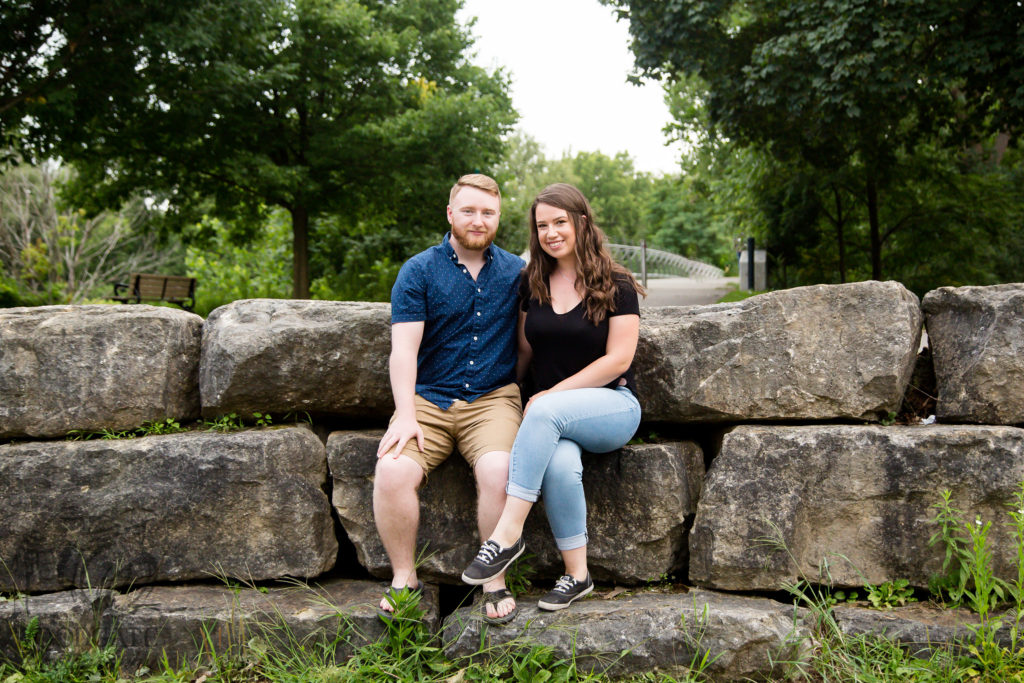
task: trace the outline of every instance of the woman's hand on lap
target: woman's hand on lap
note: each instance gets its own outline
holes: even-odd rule
[[[538,398],[550,392],[550,390],[545,390],[538,392],[531,397],[524,408],[523,413],[524,417],[525,417],[531,406],[534,401]]]

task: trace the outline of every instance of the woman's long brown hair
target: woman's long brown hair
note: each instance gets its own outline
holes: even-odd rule
[[[576,239],[575,248],[577,280],[584,285],[583,298],[586,318],[596,325],[601,323],[607,315],[615,310],[616,276],[625,278],[639,294],[645,294],[644,290],[634,279],[631,272],[613,260],[604,244],[606,237],[594,222],[592,209],[584,195],[574,186],[564,183],[548,185],[535,199],[530,210],[530,261],[525,269],[531,297],[550,304],[551,299],[548,281],[558,262],[541,249],[536,226],[536,209],[539,204],[544,204],[565,210],[574,228]]]

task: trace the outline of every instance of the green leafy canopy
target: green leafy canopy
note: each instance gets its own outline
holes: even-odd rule
[[[309,296],[308,245],[310,220],[329,213],[355,223],[369,216],[378,223],[395,223],[402,213],[414,227],[426,223],[421,194],[430,191],[433,204],[457,175],[494,164],[501,151],[501,136],[514,121],[505,78],[470,65],[464,56],[472,41],[455,20],[458,0],[220,0],[185,0],[166,10],[161,3],[69,0],[41,7],[35,25],[41,35],[48,26],[60,26],[66,42],[43,60],[59,71],[57,62],[79,63],[69,22],[81,13],[106,17],[94,22],[95,42],[88,45],[95,57],[48,89],[41,74],[22,89],[43,93],[21,102],[18,129],[35,154],[58,154],[75,165],[81,175],[72,191],[88,209],[111,206],[140,191],[165,208],[168,227],[181,228],[207,213],[229,219],[262,218],[271,207],[285,208],[293,220],[294,296]],[[115,19],[124,10],[137,21]]]

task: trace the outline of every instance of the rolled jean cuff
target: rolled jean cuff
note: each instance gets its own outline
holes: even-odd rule
[[[539,499],[540,491],[534,491],[520,486],[510,481],[506,484],[506,494],[515,498],[534,503]]]
[[[588,537],[587,533],[585,532],[565,539],[557,538],[555,540],[557,548],[561,551],[567,551],[582,547],[587,545]]]

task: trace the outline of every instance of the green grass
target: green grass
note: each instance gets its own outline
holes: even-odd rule
[[[265,623],[247,623],[227,639],[206,631],[195,660],[182,666],[172,666],[165,656],[161,666],[131,672],[123,667],[115,648],[95,645],[86,653],[48,662],[37,624],[31,622],[19,642],[19,652],[15,662],[0,660],[0,683],[198,683],[342,683],[352,681],[417,681],[443,683],[518,681],[525,683],[596,682],[611,680],[603,674],[580,670],[574,658],[559,658],[552,648],[521,640],[497,647],[483,647],[471,657],[450,660],[444,657],[442,635],[431,633],[422,620],[419,593],[398,594],[393,617],[383,619],[385,633],[369,644],[353,624],[342,618],[335,633],[322,633],[315,639],[299,639],[276,619]],[[663,683],[705,680],[699,673],[681,679],[653,673],[621,680],[645,681]],[[349,652],[353,643],[363,644],[350,656],[336,657],[336,651]]]
[[[357,649],[352,656],[336,658],[336,647],[352,643],[360,635],[343,622],[334,635],[301,641],[281,625],[248,624],[237,645],[218,652],[212,636],[204,639],[201,656],[183,666],[173,666],[166,661],[152,670],[125,671],[114,648],[94,646],[89,652],[48,663],[37,631],[24,636],[17,663],[0,662],[0,683],[260,683],[346,683],[350,681],[420,681],[432,683],[455,683],[512,681],[552,683],[612,681],[608,675],[581,670],[574,658],[559,658],[552,649],[523,641],[497,647],[483,647],[474,657],[447,660],[440,635],[430,633],[421,621],[418,595],[399,596],[395,618],[387,621],[382,637]],[[891,641],[876,636],[844,634],[831,614],[832,598],[824,591],[805,584],[793,592],[795,602],[811,612],[815,635],[805,642],[804,659],[778,663],[787,676],[772,680],[887,682],[891,681],[983,683],[1024,680],[1021,657],[997,652],[998,663],[983,664],[969,642],[958,652],[937,649],[925,659],[914,658]],[[700,670],[715,660],[705,652],[705,658],[695,658],[691,676],[675,677],[657,671],[615,680],[655,683],[670,683],[708,680]]]
[[[165,662],[154,671],[125,671],[116,649],[95,644],[87,653],[49,661],[37,621],[31,621],[22,635],[14,661],[0,661],[0,683],[119,683],[130,680],[158,683],[345,683],[349,681],[414,681],[454,683],[512,681],[546,682],[609,681],[607,674],[582,670],[574,657],[559,658],[552,648],[521,640],[495,648],[483,645],[472,657],[447,660],[441,635],[430,632],[422,621],[419,593],[399,594],[394,617],[384,619],[384,633],[371,643],[342,617],[335,633],[312,640],[298,639],[281,623],[246,624],[229,639],[233,644],[219,651],[212,636],[203,639],[200,657],[180,667]],[[943,492],[933,522],[939,528],[931,541],[947,548],[947,561],[934,598],[971,608],[980,619],[954,647],[935,647],[919,658],[882,636],[844,633],[832,610],[846,595],[832,589],[827,563],[814,582],[805,578],[787,587],[794,604],[805,609],[811,634],[791,651],[802,653],[791,661],[775,662],[786,677],[774,680],[823,681],[983,683],[1024,682],[1024,639],[1018,638],[1024,607],[1024,484],[1008,504],[1009,528],[1013,531],[1017,548],[1018,576],[1011,582],[999,581],[992,575],[987,523],[964,519],[963,512],[951,505],[949,492]],[[702,656],[693,658],[691,675],[677,679],[656,671],[620,680],[665,683],[706,680],[705,670],[720,656],[701,648],[701,627],[694,641],[686,644]],[[912,598],[907,582],[899,580],[864,588],[878,608],[896,606]],[[789,554],[778,529],[761,543]],[[1002,624],[1011,627],[1011,646],[1002,646],[995,637]],[[355,653],[338,658],[336,651]],[[521,581],[530,571],[523,566]]]
[[[250,417],[243,417],[233,412],[212,419],[202,420],[183,425],[173,418],[148,421],[136,428],[117,431],[108,429],[96,431],[80,430],[72,430],[66,435],[66,440],[127,439],[155,435],[161,435],[195,431],[215,431],[224,433],[243,430],[252,427],[269,427],[274,425],[272,414],[262,412],[252,412]],[[309,414],[304,411],[290,411],[283,416],[281,426],[289,424],[313,424]]]
[[[773,290],[766,290],[754,291],[734,289],[734,290],[727,292],[717,303],[724,303],[740,301],[753,296],[766,293]]]
[[[927,658],[916,658],[886,638],[864,635],[849,636],[839,627],[831,609],[837,600],[828,587],[831,582],[826,567],[815,585],[804,578],[789,589],[795,601],[809,610],[817,627],[810,661],[789,663],[809,681],[929,681],[983,683],[1024,680],[1024,639],[1019,636],[1024,615],[1024,486],[1022,482],[1014,499],[1007,502],[1009,521],[1004,523],[1014,532],[1017,564],[1016,581],[1007,582],[995,577],[987,535],[993,522],[964,520],[964,512],[952,506],[950,491],[941,491],[941,500],[933,505],[936,515],[932,522],[939,528],[930,539],[930,545],[940,545],[946,550],[942,573],[932,581],[933,598],[947,606],[967,606],[977,615],[978,623],[966,625],[967,635],[949,648],[934,648]],[[906,580],[896,580],[878,586],[866,585],[869,599],[875,607],[894,607],[914,598]],[[778,529],[771,538],[760,539],[762,543],[789,554]],[[1002,626],[1009,626],[1010,646],[1003,646],[996,635]],[[996,607],[1009,609],[997,613]]]

